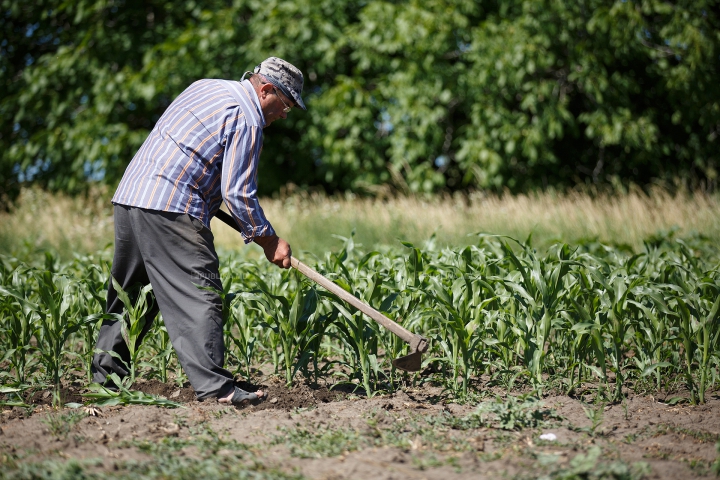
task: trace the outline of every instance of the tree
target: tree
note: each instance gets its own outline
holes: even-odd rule
[[[570,184],[585,181],[600,182],[612,177],[645,183],[656,177],[694,176],[714,183],[717,177],[718,154],[716,138],[720,130],[720,91],[717,79],[719,38],[717,1],[644,2],[587,0],[576,2],[547,0],[518,2],[498,9],[473,31],[473,48],[468,53],[468,73],[463,82],[474,99],[469,127],[478,134],[461,142],[457,156],[462,170],[473,171],[480,184],[524,189],[545,184]]]
[[[72,192],[84,190],[90,178],[115,185],[130,159],[170,101],[197,78],[236,78],[271,54],[288,59],[304,71],[307,112],[292,112],[288,120],[268,128],[260,172],[262,194],[272,193],[290,181],[305,187],[372,192],[386,184],[414,192],[476,188],[524,190],[552,185],[569,186],[581,181],[601,183],[616,179],[645,183],[655,178],[693,178],[714,183],[718,169],[717,136],[720,131],[718,1],[667,1],[533,0],[503,2],[462,0],[353,1],[307,0],[240,0],[174,1],[98,0],[25,2],[0,0],[0,118],[0,187],[11,199],[23,181]]]

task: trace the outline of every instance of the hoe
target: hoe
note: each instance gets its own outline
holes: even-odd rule
[[[404,341],[409,344],[410,351],[408,355],[394,359],[392,363],[396,368],[410,372],[419,371],[421,367],[421,356],[429,347],[428,341],[425,337],[412,333],[397,323],[388,318],[378,311],[349,293],[310,267],[306,265],[294,257],[290,257],[292,267],[316,283],[320,285],[341,299],[364,313]],[[231,215],[219,209],[216,215],[217,218],[235,230],[240,231]]]

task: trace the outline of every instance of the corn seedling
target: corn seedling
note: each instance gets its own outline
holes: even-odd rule
[[[0,314],[4,320],[2,326],[2,331],[7,347],[1,361],[8,361],[15,374],[16,384],[25,384],[28,377],[28,369],[32,368],[33,363],[29,354],[32,349],[31,339],[36,335],[39,316],[37,312],[38,306],[29,300],[33,293],[33,286],[22,278],[30,274],[30,269],[15,269],[10,276],[9,285],[5,287],[0,284],[0,293],[4,295],[0,308]]]
[[[114,288],[125,307],[125,314],[122,321],[122,334],[128,348],[130,354],[129,377],[130,386],[135,382],[138,357],[140,350],[140,343],[149,326],[148,323],[152,323],[153,319],[146,318],[146,314],[150,309],[153,298],[150,294],[152,290],[152,285],[148,284],[139,290],[136,301],[133,303],[128,294],[121,286],[113,276],[112,283]]]
[[[57,406],[60,402],[60,386],[62,370],[62,360],[65,352],[64,346],[69,337],[87,323],[98,320],[96,316],[84,318],[79,318],[73,310],[76,305],[77,297],[73,282],[65,276],[51,273],[51,271],[47,270],[35,274],[37,281],[41,306],[36,307],[40,317],[38,341],[41,360],[45,366],[47,374],[53,384],[53,404]]]
[[[259,282],[262,294],[245,294],[244,298],[252,300],[258,312],[263,313],[264,321],[260,324],[274,333],[282,352],[282,361],[285,373],[286,384],[291,385],[294,377],[298,370],[305,367],[312,356],[316,356],[317,352],[309,350],[308,346],[317,338],[318,334],[313,328],[318,319],[316,314],[318,299],[316,289],[298,288],[291,305],[285,297],[271,293],[269,286],[264,282]]]
[[[482,234],[475,244],[461,249],[439,248],[430,242],[422,248],[407,243],[396,249],[362,252],[351,238],[342,238],[342,248],[317,260],[314,267],[344,289],[432,342],[424,360],[425,374],[412,377],[414,382],[436,382],[459,398],[472,399],[478,377],[488,374],[493,384],[511,389],[526,381],[536,395],[557,384],[568,392],[596,394],[596,398],[621,401],[629,389],[637,391],[674,389],[684,381],[690,394],[683,401],[674,390],[662,392],[676,401],[705,402],[717,387],[720,358],[720,249],[712,239],[691,236],[681,240],[667,236],[648,239],[643,251],[635,252],[590,241],[571,246],[561,243],[539,253],[530,244]],[[394,370],[389,360],[403,353],[404,343],[321,288],[309,288],[296,273],[280,270],[265,262],[246,261],[230,251],[223,260],[223,301],[228,359],[238,363],[235,370],[249,377],[253,368],[267,363],[290,384],[299,372],[317,381],[325,376],[358,382],[370,396],[379,389],[392,389],[409,378]],[[7,367],[0,377],[5,388],[38,388],[48,381],[57,387],[64,372],[72,370],[70,353],[82,355],[86,371],[97,320],[116,317],[101,314],[104,291],[101,269],[92,257],[79,257],[67,264],[49,255],[29,265],[11,257],[0,256],[0,344]],[[174,379],[181,386],[185,380],[162,324],[143,317],[150,309],[150,289],[120,296],[125,305],[124,334],[133,358],[125,390],[137,375],[150,373],[165,381]],[[5,400],[19,403],[19,391],[5,393]],[[146,348],[138,348],[145,331],[151,335]],[[96,388],[105,400],[117,397]]]

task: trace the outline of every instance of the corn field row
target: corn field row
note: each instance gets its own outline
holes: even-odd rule
[[[449,395],[462,400],[482,386],[529,387],[540,393],[552,389],[572,394],[589,390],[617,401],[630,392],[680,391],[691,403],[703,403],[718,381],[719,346],[720,268],[717,245],[705,237],[674,239],[670,236],[649,239],[640,254],[590,241],[576,246],[559,243],[539,254],[529,244],[504,237],[479,236],[475,245],[460,249],[437,249],[430,243],[421,249],[411,244],[385,251],[364,251],[348,237],[340,250],[306,263],[413,332],[429,337],[432,346],[424,358],[424,372],[416,376],[395,370],[389,362],[407,351],[403,343],[364,316],[292,270],[281,270],[264,261],[249,261],[232,252],[221,255],[227,367],[251,381],[260,365],[267,364],[289,385],[300,381],[355,384],[369,395],[392,390],[411,380],[440,382]],[[79,257],[66,264],[46,253],[44,261],[28,264],[8,256],[0,257],[0,382],[5,393],[41,386],[58,388],[68,373],[88,379],[96,334],[102,319],[110,265],[96,257]],[[182,383],[184,378],[162,322],[157,320],[142,345],[135,345],[144,306],[128,291],[126,341],[133,346],[133,375]]]

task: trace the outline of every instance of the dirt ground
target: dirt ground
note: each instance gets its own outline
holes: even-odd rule
[[[17,407],[3,410],[0,420],[0,478],[47,478],[26,473],[36,467],[45,472],[74,468],[90,478],[127,478],[138,475],[144,478],[224,478],[223,471],[253,473],[249,478],[375,479],[614,478],[683,479],[715,476],[713,465],[718,456],[715,443],[720,439],[720,399],[713,397],[704,405],[666,405],[654,398],[634,396],[622,403],[595,407],[565,396],[542,398],[542,406],[555,412],[539,426],[508,430],[495,425],[475,426],[458,421],[469,417],[479,403],[458,404],[444,402],[442,392],[432,387],[407,388],[391,395],[364,396],[301,385],[288,389],[278,380],[268,379],[263,387],[268,393],[268,401],[240,410],[211,401],[195,402],[192,389],[141,381],[135,387],[183,403],[182,408],[170,409],[153,406],[123,406],[53,410],[49,405],[38,406],[31,414]],[[34,401],[49,403],[48,394],[35,393]],[[542,440],[539,435],[554,433],[555,440]]]

